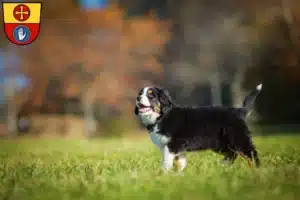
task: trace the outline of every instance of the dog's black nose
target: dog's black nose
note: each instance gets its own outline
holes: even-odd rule
[[[140,101],[141,99],[141,97],[139,95],[137,98],[137,101]]]

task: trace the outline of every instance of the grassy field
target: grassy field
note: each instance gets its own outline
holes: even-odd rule
[[[130,199],[156,200],[160,199],[185,200],[204,200],[211,199],[216,200],[220,199],[237,200],[256,199],[285,200],[300,199],[300,136],[271,136],[267,137],[254,137],[262,163],[262,167],[258,169],[251,169],[243,159],[239,158],[233,166],[225,167],[219,164],[221,156],[208,151],[188,154],[188,165],[183,175],[174,172],[164,175],[160,172],[161,159],[159,151],[152,145],[148,139],[129,139],[95,140],[91,141],[85,140],[15,140],[6,140],[0,141],[0,198],[8,200],[31,200],[40,199],[44,200],[75,199],[89,200]]]

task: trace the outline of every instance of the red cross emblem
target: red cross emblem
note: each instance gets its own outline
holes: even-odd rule
[[[16,6],[13,11],[13,15],[16,20],[21,21],[26,21],[30,16],[30,10],[28,6],[23,4],[20,4]]]

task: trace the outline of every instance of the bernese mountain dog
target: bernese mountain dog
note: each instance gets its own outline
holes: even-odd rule
[[[146,87],[141,89],[136,99],[135,113],[140,119],[147,129],[150,135],[152,142],[159,147],[163,155],[162,162],[163,171],[168,171],[173,168],[174,161],[177,162],[178,170],[182,171],[186,166],[185,152],[205,150],[211,150],[225,156],[221,163],[232,164],[239,155],[246,159],[249,165],[259,166],[260,164],[256,148],[252,141],[249,128],[246,123],[245,118],[251,111],[250,107],[262,89],[262,84],[258,84],[256,89],[246,96],[241,107],[206,106],[193,108],[189,107],[176,105],[172,100],[167,90],[159,87]]]

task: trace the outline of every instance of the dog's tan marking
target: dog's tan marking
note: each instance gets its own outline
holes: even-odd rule
[[[175,158],[175,162],[176,168],[179,172],[182,172],[185,168],[187,164],[187,163],[186,159],[184,155],[179,155],[181,156],[178,156]]]
[[[253,166],[253,162],[246,156],[241,152],[238,152],[239,155],[247,161],[249,167],[252,168]]]

